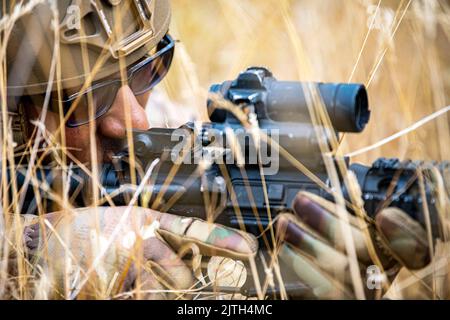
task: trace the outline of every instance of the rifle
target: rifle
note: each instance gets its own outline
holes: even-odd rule
[[[253,66],[242,73],[235,80],[213,85],[210,89],[211,96],[207,103],[210,123],[189,123],[177,129],[153,128],[147,131],[133,130],[131,145],[126,138],[122,142],[122,151],[114,155],[112,164],[103,164],[100,171],[101,194],[110,200],[104,204],[127,205],[145,176],[152,169],[149,181],[141,189],[138,204],[164,212],[201,218],[244,230],[260,237],[261,244],[270,247],[275,241],[268,231],[278,213],[289,211],[294,198],[299,191],[308,191],[333,201],[340,196],[333,187],[323,150],[340,133],[361,133],[369,121],[370,113],[366,88],[360,84],[322,83],[309,83],[277,81],[268,69]],[[435,168],[445,177],[446,197],[450,195],[448,183],[450,162],[400,161],[396,159],[378,159],[370,167],[355,163],[349,166],[349,158],[340,158],[356,177],[364,199],[364,208],[369,218],[374,218],[379,211],[388,206],[398,207],[425,227],[429,216],[433,238],[441,238],[443,234],[438,212],[443,205],[436,195]],[[89,180],[80,169],[75,169],[69,182],[71,194],[84,189],[74,199],[81,205],[86,205],[89,192]],[[313,122],[313,111],[307,107],[317,101],[325,108],[332,126],[328,127]],[[342,194],[347,203],[349,211],[353,211],[349,189],[342,172],[337,172],[342,185]],[[287,286],[293,295],[304,295],[308,292],[302,284],[291,283]],[[30,213],[35,209],[33,191],[29,189],[24,205]],[[57,175],[51,169],[39,174],[41,178],[51,184]],[[246,287],[246,295],[256,294],[253,289]],[[25,177],[19,173],[17,177],[19,186]],[[334,158],[336,164],[340,159]]]

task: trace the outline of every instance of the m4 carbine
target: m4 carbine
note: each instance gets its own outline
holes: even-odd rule
[[[102,165],[101,173],[102,194],[116,205],[126,205],[135,194],[145,175],[152,168],[150,177],[140,189],[139,204],[164,212],[197,217],[242,229],[257,235],[263,234],[279,212],[288,211],[298,191],[308,191],[333,201],[339,195],[334,190],[324,159],[323,150],[340,132],[360,133],[369,121],[370,114],[366,89],[361,84],[346,84],[308,83],[277,81],[267,68],[252,67],[241,73],[236,80],[213,85],[210,90],[211,95],[207,105],[210,117],[210,123],[189,123],[177,129],[153,128],[147,131],[133,130],[132,148],[126,138],[123,142],[123,151],[114,156],[113,163]],[[379,159],[370,166],[351,164],[348,169],[356,175],[367,215],[372,218],[382,209],[388,206],[399,207],[425,227],[428,212],[434,239],[442,236],[438,215],[443,205],[436,195],[436,171],[444,177],[444,196],[449,197],[449,163]],[[84,189],[77,198],[81,206],[86,200],[88,178],[77,168],[70,183],[71,192]],[[332,127],[314,123],[311,113],[316,113],[321,105],[327,112]],[[342,183],[343,197],[350,203],[348,186]],[[30,191],[25,205],[31,210],[33,197]],[[50,183],[54,175],[47,171],[45,179]],[[342,159],[347,165],[349,159]],[[19,185],[23,176],[19,175]]]
[[[211,86],[208,107],[211,123],[190,123],[178,129],[154,128],[147,131],[132,131],[137,178],[133,184],[128,164],[130,156],[126,140],[124,140],[124,151],[115,156],[113,164],[103,166],[102,177],[103,192],[113,195],[114,204],[126,204],[136,189],[133,185],[138,184],[154,159],[159,159],[143,197],[150,207],[166,212],[209,219],[259,235],[269,224],[279,211],[288,211],[296,194],[300,191],[308,191],[332,200],[335,196],[323,158],[320,145],[321,139],[327,143],[333,134],[348,132],[356,133],[362,131],[369,120],[368,98],[365,87],[359,84],[345,84],[309,83],[277,81],[266,68],[249,68],[234,80]],[[361,190],[365,210],[369,217],[373,217],[383,208],[390,206],[399,207],[425,227],[424,200],[430,216],[433,235],[440,237],[437,200],[432,173],[434,167],[448,178],[449,162],[440,163],[416,161],[400,161],[396,159],[379,159],[369,167],[353,163],[348,168],[355,174]],[[333,128],[322,128],[327,137],[317,137],[317,124],[313,124],[308,107],[308,100],[317,92],[328,114]],[[426,199],[422,199],[418,177],[419,169],[423,176]],[[292,159],[296,159],[306,168],[306,172],[302,172]],[[343,195],[350,201],[347,188],[343,185]],[[290,156],[285,157],[281,150],[285,150]]]
[[[321,141],[326,143],[335,135],[346,132],[357,133],[362,131],[369,120],[370,114],[366,89],[362,84],[346,84],[310,83],[277,81],[268,69],[257,67],[252,67],[241,73],[236,80],[214,85],[210,88],[211,97],[207,104],[211,123],[189,123],[177,129],[153,128],[147,131],[133,130],[133,151],[131,156],[127,138],[122,141],[124,150],[113,157],[113,163],[102,165],[100,172],[101,194],[110,198],[105,204],[125,205],[134,194],[144,175],[154,161],[159,160],[139,198],[141,204],[170,213],[209,219],[259,235],[280,211],[289,210],[296,194],[300,191],[309,191],[331,200],[335,198],[320,145]],[[434,168],[438,170],[444,179],[444,196],[449,197],[449,162],[402,161],[382,158],[377,160],[370,166],[352,164],[348,167],[355,175],[360,187],[365,210],[369,217],[373,217],[385,206],[399,207],[424,226],[426,218],[424,208],[429,212],[434,237],[441,237],[438,215],[439,199],[436,195]],[[69,192],[79,205],[87,205],[89,201],[89,179],[80,169],[74,168],[69,181]],[[313,124],[307,102],[314,98],[314,93],[321,98],[333,128],[320,127],[326,136],[318,137],[317,124]],[[46,181],[49,186],[59,177],[58,168],[37,171],[38,179]],[[29,187],[22,207],[24,212],[33,212],[36,206],[33,188]],[[25,171],[18,169],[17,182],[19,187],[23,185]],[[426,197],[422,197],[418,174],[423,175],[423,186]],[[130,172],[130,158],[134,159],[135,175]],[[343,195],[350,201],[347,189],[344,184]],[[41,200],[46,198],[46,191],[41,189]],[[305,171],[301,171],[296,161],[300,162]]]

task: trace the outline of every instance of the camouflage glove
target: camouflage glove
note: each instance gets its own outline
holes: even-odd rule
[[[437,240],[434,250],[433,262],[429,264],[424,268],[417,270],[402,268],[390,287],[384,298],[391,299],[443,299],[450,300],[450,265],[449,261],[450,253],[450,244],[447,242],[442,242]]]
[[[178,298],[186,299],[191,297],[197,281],[193,275],[193,268],[199,268],[199,261],[194,258],[205,254],[209,256],[217,255],[234,259],[245,260],[255,256],[257,249],[257,241],[249,234],[216,224],[211,224],[198,219],[166,214],[139,207],[132,208],[122,207],[99,207],[95,208],[78,209],[71,212],[59,212],[46,215],[33,222],[29,222],[25,230],[25,242],[33,258],[32,262],[41,273],[40,280],[49,283],[47,290],[51,293],[48,297],[61,298],[105,298],[116,297],[124,292],[130,292],[134,298],[151,299]],[[188,251],[193,257],[191,266],[187,265],[181,256]]]
[[[398,271],[398,264],[413,269],[424,267],[430,260],[426,231],[405,213],[397,208],[387,208],[378,214],[373,224],[369,224],[351,215],[347,215],[349,219],[348,224],[340,220],[337,214],[336,205],[313,194],[302,192],[297,195],[293,203],[294,215],[284,214],[280,217],[277,226],[277,233],[283,244],[280,250],[280,258],[291,267],[300,280],[312,288],[317,298],[330,299],[373,298],[380,297],[383,291],[383,282],[387,290],[386,284]],[[352,260],[346,249],[350,248],[357,255]],[[387,278],[383,279],[383,270]]]

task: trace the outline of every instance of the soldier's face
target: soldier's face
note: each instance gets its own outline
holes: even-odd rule
[[[145,110],[150,92],[136,97],[128,86],[124,85],[119,90],[111,107],[106,114],[96,120],[84,125],[73,128],[62,126],[65,137],[65,144],[71,154],[82,163],[89,164],[95,163],[110,162],[112,153],[119,151],[119,147],[117,139],[126,138],[127,121],[132,129],[138,129],[145,130],[149,129],[149,124]],[[45,121],[46,129],[51,132],[56,132],[59,126],[59,115],[49,111]],[[39,115],[39,108],[32,106],[30,117],[35,120]]]

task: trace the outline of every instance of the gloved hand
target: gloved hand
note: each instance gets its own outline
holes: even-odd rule
[[[338,218],[336,205],[316,195],[301,191],[296,197],[293,204],[294,214],[284,214],[280,216],[277,226],[277,233],[283,244],[280,250],[280,258],[292,268],[301,281],[311,287],[318,298],[329,299],[373,298],[380,297],[387,284],[399,270],[398,266],[404,266],[411,270],[421,268],[427,265],[430,260],[430,249],[427,239],[427,234],[420,224],[398,208],[387,208],[378,213],[374,222],[369,223],[350,215],[348,224]],[[357,254],[352,259],[351,251]],[[382,274],[388,275],[383,279]]]
[[[433,262],[429,264],[424,268],[417,270],[402,268],[383,297],[387,299],[412,299],[416,300],[433,299],[440,299],[450,300],[450,265],[449,261],[450,253],[450,243],[438,240],[434,248]]]
[[[33,264],[47,277],[49,284],[47,288],[54,298],[110,298],[124,292],[131,292],[134,298],[150,299],[179,298],[188,299],[193,295],[185,290],[194,289],[197,281],[193,275],[193,268],[185,263],[180,255],[184,252],[191,252],[194,258],[200,255],[221,256],[245,261],[257,253],[257,242],[253,236],[240,231],[216,224],[211,224],[198,219],[166,214],[135,206],[127,216],[127,207],[100,207],[79,209],[68,212],[51,213],[27,222],[24,236],[26,245],[32,257]],[[193,262],[194,268],[199,268],[199,261]]]

